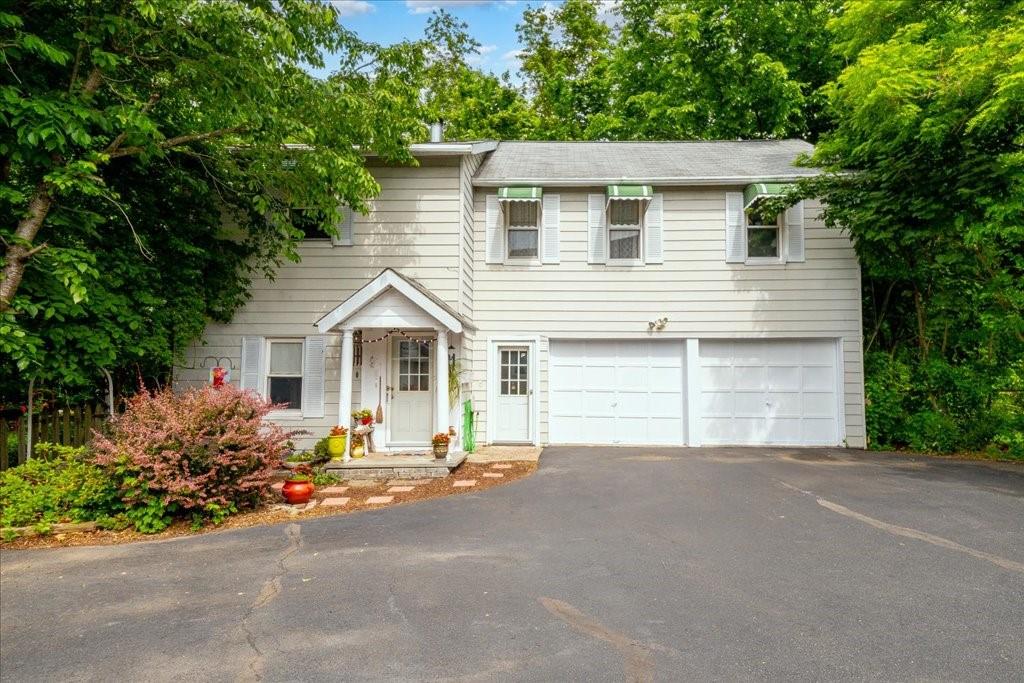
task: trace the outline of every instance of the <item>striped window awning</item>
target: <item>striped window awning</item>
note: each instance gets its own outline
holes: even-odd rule
[[[506,201],[540,201],[542,198],[542,188],[538,187],[500,187],[498,190],[498,199]]]
[[[614,200],[618,199],[629,200],[634,200],[651,199],[654,195],[652,186],[646,185],[609,185],[607,188],[607,196],[608,200]]]
[[[765,198],[785,195],[793,188],[793,184],[781,183],[755,183],[747,186],[744,190],[744,209],[749,209],[760,200]]]

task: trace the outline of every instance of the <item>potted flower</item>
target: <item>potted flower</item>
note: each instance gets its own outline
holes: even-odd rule
[[[288,503],[294,505],[306,504],[310,500],[315,489],[313,481],[312,469],[307,465],[299,465],[289,476],[285,482],[282,489],[282,494]]]
[[[364,425],[364,426],[373,424],[374,418],[371,409],[363,409],[352,412],[353,421],[357,424]],[[354,441],[352,445],[356,445]]]
[[[338,425],[331,429],[328,438],[328,452],[332,459],[338,459],[344,456],[346,449],[346,438],[348,431],[345,427]]]
[[[362,458],[365,454],[365,446],[364,437],[360,434],[354,432],[352,439],[352,445],[351,458]]]
[[[450,438],[449,434],[444,432],[438,432],[432,438],[432,447],[435,458],[445,458],[447,455],[449,446]]]

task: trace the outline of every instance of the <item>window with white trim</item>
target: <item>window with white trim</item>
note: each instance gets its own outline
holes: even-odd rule
[[[510,201],[506,203],[504,214],[506,219],[507,260],[535,260],[539,257],[540,215],[540,201]]]
[[[266,390],[265,394],[273,404],[282,404],[281,410],[302,410],[302,395],[304,342],[300,339],[267,340],[267,359]]]
[[[743,212],[745,229],[746,261],[769,263],[779,262],[782,257],[782,214],[773,217],[760,215],[755,211],[751,216],[747,211]]]
[[[609,202],[608,213],[608,256],[610,261],[619,261],[636,262],[642,260],[642,236],[643,208],[641,200],[627,200],[617,199]]]

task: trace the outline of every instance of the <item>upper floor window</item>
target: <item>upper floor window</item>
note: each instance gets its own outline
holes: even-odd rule
[[[540,201],[509,201],[505,210],[506,222],[507,248],[506,253],[509,259],[528,259],[532,260],[538,258],[539,252],[540,207]]]
[[[782,243],[784,222],[782,213],[777,213],[767,208],[760,210],[756,206],[743,212],[746,251],[745,261],[755,263],[771,263],[778,262],[783,258]]]
[[[609,202],[608,217],[608,235],[609,245],[608,252],[610,260],[631,261],[639,261],[642,257],[642,218],[643,214],[641,200],[615,200]]]
[[[268,396],[270,401],[275,404],[283,404],[285,410],[302,410],[303,354],[303,340],[288,340],[268,340],[267,345],[268,358],[267,364],[266,391],[264,395]]]

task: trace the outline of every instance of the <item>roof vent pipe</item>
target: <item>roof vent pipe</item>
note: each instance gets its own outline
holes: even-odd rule
[[[443,129],[444,125],[442,120],[439,120],[430,124],[430,143],[441,143],[443,140]]]

